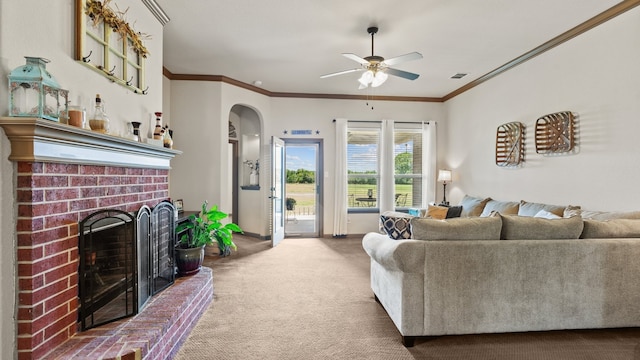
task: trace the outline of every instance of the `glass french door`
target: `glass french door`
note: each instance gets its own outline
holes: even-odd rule
[[[285,237],[322,237],[322,231],[322,160],[322,139],[285,139],[286,156],[285,165],[286,186],[285,197],[286,214],[285,219]]]
[[[285,155],[285,144],[283,140],[276,137],[272,137],[271,162],[271,180],[270,197],[272,204],[272,234],[271,232],[272,246],[274,247],[284,239],[285,234],[284,227],[285,215],[284,211],[285,207],[285,201],[284,197],[285,191],[285,175],[284,171]]]

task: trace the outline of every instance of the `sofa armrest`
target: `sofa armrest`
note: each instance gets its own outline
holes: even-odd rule
[[[371,258],[385,268],[393,270],[411,273],[424,273],[425,263],[425,242],[421,240],[394,240],[385,235],[371,232],[365,235],[363,239],[363,248]]]

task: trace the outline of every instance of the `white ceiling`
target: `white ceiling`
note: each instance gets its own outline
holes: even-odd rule
[[[171,19],[164,29],[164,66],[174,74],[221,75],[250,84],[259,79],[264,89],[273,92],[397,96],[442,97],[617,4],[618,0],[371,0],[364,1],[333,0],[156,0]],[[320,79],[320,75],[359,67],[357,63],[342,56],[346,51],[363,57],[371,55],[371,41],[366,29],[370,26],[379,26],[379,31],[375,38],[375,54],[388,58],[415,51],[422,53],[425,58],[393,67],[422,75],[415,81],[390,76],[386,83],[375,89],[357,90],[359,73]],[[458,72],[469,73],[464,79],[456,80],[449,78]]]

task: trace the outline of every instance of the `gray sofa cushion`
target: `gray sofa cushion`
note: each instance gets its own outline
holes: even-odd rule
[[[536,240],[559,239],[578,239],[582,232],[584,224],[581,216],[576,216],[569,218],[550,219],[529,217],[528,216],[506,215],[502,217],[502,231],[501,238],[505,240]]]
[[[462,205],[461,217],[476,217],[481,215],[487,202],[491,200],[491,198],[482,198],[465,195],[461,201],[459,205]]]
[[[585,239],[596,238],[640,238],[640,220],[636,219],[615,219],[604,221],[585,219],[584,222],[584,228],[581,236],[580,237]]]
[[[413,218],[410,222],[411,233],[413,234],[413,239],[420,240],[499,240],[502,226],[501,217],[493,217],[455,218],[443,220],[439,220],[424,218]]]
[[[487,202],[480,216],[485,217],[490,216],[493,211],[499,212],[500,214],[507,215],[512,215],[518,214],[520,202],[500,201],[491,199]]]
[[[536,215],[540,210],[545,210],[561,217],[563,217],[566,206],[553,205],[540,203],[534,203],[521,200],[519,208],[517,215],[522,216],[528,216],[532,217]]]
[[[619,219],[640,219],[640,211],[613,212],[597,211],[582,210],[582,215],[583,219],[598,220],[602,221],[606,220]]]

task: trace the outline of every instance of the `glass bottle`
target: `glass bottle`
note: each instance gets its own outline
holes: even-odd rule
[[[68,106],[68,124],[76,127],[83,128],[85,127],[86,117],[86,112],[84,107],[78,106]]]
[[[162,112],[155,112],[156,118],[156,122],[153,135],[153,139],[156,140],[162,140],[163,138],[162,129],[163,131],[162,124]]]
[[[131,124],[133,128],[133,133],[136,139],[136,141],[142,141],[142,140],[140,136],[140,130],[141,122],[131,122]]]
[[[100,94],[96,94],[95,109],[93,114],[89,121],[89,124],[92,130],[100,133],[107,134],[109,133],[109,128],[110,122],[107,116],[103,106]]]
[[[173,148],[173,142],[170,132],[171,134],[171,132],[168,127],[169,126],[165,126],[164,131],[163,144],[165,148]]]

